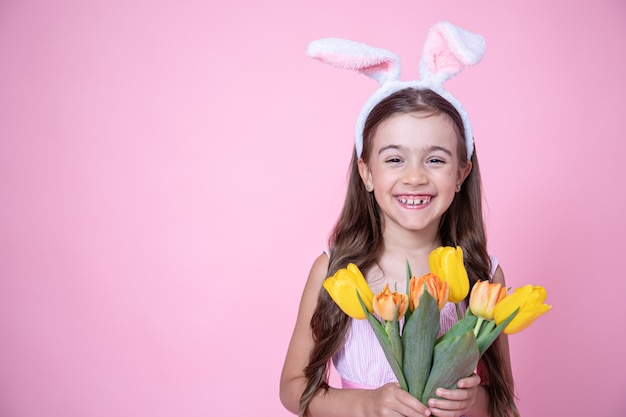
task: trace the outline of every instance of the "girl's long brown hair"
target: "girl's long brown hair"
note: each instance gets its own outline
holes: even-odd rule
[[[349,263],[355,263],[365,274],[376,264],[383,249],[382,225],[377,204],[372,193],[367,192],[358,172],[357,155],[353,154],[346,197],[342,211],[329,238],[330,258],[328,277]],[[479,280],[489,280],[491,272],[491,263],[488,255],[482,213],[482,200],[480,172],[475,150],[471,159],[473,168],[440,222],[440,237],[442,245],[463,247],[465,265],[472,285]],[[300,400],[300,416],[306,415],[309,404],[313,397],[321,391],[329,388],[328,375],[331,358],[342,345],[350,324],[350,318],[342,312],[325,291],[320,291],[317,307],[310,322],[314,343],[308,364],[304,370],[307,384]],[[449,102],[433,91],[409,88],[396,92],[380,102],[369,114],[364,127],[362,159],[368,161],[373,135],[381,122],[396,114],[417,113],[427,115],[443,114],[448,116],[456,129],[459,140],[458,157],[461,164],[468,160],[462,119],[456,110]],[[478,371],[483,381],[488,381],[487,388],[490,400],[489,413],[491,417],[520,417],[515,402],[512,376],[496,341],[481,358]]]

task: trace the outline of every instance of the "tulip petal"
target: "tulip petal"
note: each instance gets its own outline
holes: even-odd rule
[[[353,318],[358,319],[365,319],[365,315],[360,305],[355,303],[355,300],[358,304],[356,297],[357,289],[345,281],[330,278],[325,281],[323,285],[333,300],[341,309],[344,313]]]
[[[508,317],[518,308],[522,306],[532,291],[532,285],[526,285],[526,286],[515,289],[514,292],[508,295],[497,304],[494,313],[494,320],[499,324]]]
[[[506,295],[506,290],[502,287],[500,283],[492,283],[488,281],[479,281],[473,286],[470,296],[469,305],[473,314],[486,320],[493,320],[495,307]]]
[[[531,325],[537,318],[544,314],[551,309],[551,306],[544,304],[531,308],[523,309],[504,330],[504,333],[509,335],[517,333],[525,329]]]
[[[544,314],[551,309],[551,306],[543,303],[547,295],[545,288],[539,286],[527,285],[517,289],[511,294],[505,297],[496,307],[494,313],[494,319],[499,325],[514,309],[519,308],[519,312],[511,322],[504,329],[504,334],[513,334],[525,329],[533,323],[535,319]]]
[[[324,281],[323,286],[336,304],[349,316],[356,319],[365,319],[366,317],[356,296],[357,291],[362,297],[368,311],[372,312],[372,304],[373,294],[361,272],[355,264],[350,263],[347,267],[337,270],[335,274]]]
[[[463,263],[463,252],[462,248],[457,246],[456,248],[452,247],[439,247],[432,251],[429,257],[429,265],[432,273],[438,276],[444,281],[448,283],[449,289],[448,301],[457,303],[465,299],[469,292],[469,279]]]
[[[543,303],[547,296],[547,292],[546,292],[545,288],[544,288],[540,286],[533,286],[530,294],[527,298],[526,303],[529,304],[539,304]]]

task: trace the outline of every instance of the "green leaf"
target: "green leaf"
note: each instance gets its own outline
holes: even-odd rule
[[[384,326],[390,341],[391,348],[393,355],[396,360],[398,364],[402,364],[403,351],[402,346],[399,327],[399,324],[397,318],[393,321],[386,322]]]
[[[437,342],[437,344],[441,343],[448,339],[461,336],[467,332],[473,330],[478,320],[476,316],[466,316],[453,325],[448,331],[441,336]]]
[[[388,335],[380,321],[371,314],[367,308],[361,297],[357,292],[358,299],[366,315],[366,317],[372,328],[382,348],[386,358],[400,385],[405,391],[408,391],[408,387],[400,364],[396,359],[395,354],[394,356],[392,345]]]
[[[459,379],[469,376],[476,368],[480,356],[478,346],[473,331],[468,331],[463,334],[454,336],[440,341],[435,347],[432,368],[421,399],[424,404],[427,404],[428,399],[436,397],[435,392],[438,387],[442,387],[448,389],[454,387]]]
[[[433,358],[433,350],[440,328],[440,314],[437,303],[426,289],[420,297],[418,306],[410,317],[405,322],[403,330],[402,337],[404,356],[403,368],[409,388],[408,391],[414,396],[419,399],[421,395],[428,378]]]
[[[406,263],[407,279],[407,283],[413,275],[412,274],[411,268],[409,263],[408,259],[406,259]],[[407,288],[407,293],[408,291],[408,286]]]
[[[412,273],[410,265],[408,259],[406,259],[406,270],[407,274],[406,279],[406,293],[409,297],[410,299],[410,281],[412,277]],[[408,320],[412,313],[410,309],[407,309],[407,311],[405,314],[405,321]]]
[[[518,308],[508,317],[502,322],[496,328],[492,330],[479,333],[478,342],[479,351],[481,356],[497,338],[508,324],[511,322],[518,312],[520,308]]]

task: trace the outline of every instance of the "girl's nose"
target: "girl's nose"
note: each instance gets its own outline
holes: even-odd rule
[[[428,179],[424,171],[423,167],[416,165],[410,165],[406,167],[403,179],[406,184],[415,185],[419,185],[427,183]]]

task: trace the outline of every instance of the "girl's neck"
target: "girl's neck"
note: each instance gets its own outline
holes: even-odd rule
[[[428,230],[412,231],[402,228],[396,228],[392,226],[383,229],[384,249],[375,267],[368,271],[366,278],[374,293],[381,292],[387,283],[392,290],[398,290],[405,291],[406,283],[406,263],[408,262],[414,276],[420,276],[430,271],[428,259],[430,252],[438,246],[440,241],[438,230]]]
[[[428,254],[441,244],[438,226],[418,231],[413,231],[397,227],[390,226],[384,228],[383,235],[385,251],[397,252],[401,253],[418,255]]]

